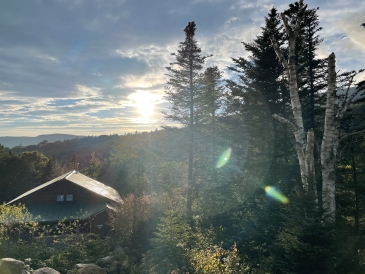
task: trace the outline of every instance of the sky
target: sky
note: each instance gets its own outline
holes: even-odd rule
[[[196,38],[204,56],[212,54],[205,66],[217,65],[228,79],[235,76],[227,70],[232,57],[248,57],[240,42],[250,42],[260,33],[260,29],[264,24],[264,18],[273,6],[281,13],[292,2],[285,0],[143,0],[0,0],[0,136],[35,136],[40,134],[63,133],[81,135],[121,134],[138,131],[150,131],[169,124],[160,112],[169,106],[164,99],[164,87],[167,80],[165,68],[174,60],[171,53],[176,52],[179,43],[185,40],[184,28],[191,20],[197,24]],[[310,9],[319,7],[318,13],[322,29],[321,36],[324,40],[317,52],[319,57],[326,57],[332,52],[336,53],[337,71],[365,69],[365,29],[359,25],[365,22],[365,1],[358,0],[305,1]]]

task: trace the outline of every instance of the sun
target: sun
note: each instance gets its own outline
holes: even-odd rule
[[[140,114],[144,116],[148,116],[153,114],[154,106],[151,102],[141,100],[143,101],[141,101],[137,103],[137,107],[139,114]]]
[[[134,102],[135,107],[136,107],[139,114],[143,116],[149,116],[153,114],[154,108],[154,102],[153,102],[151,94],[150,94],[147,92],[142,91],[138,91],[138,92],[132,94],[131,97],[131,98]]]

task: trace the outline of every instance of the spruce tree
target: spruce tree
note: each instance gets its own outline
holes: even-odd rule
[[[169,113],[164,113],[166,119],[180,123],[188,127],[189,134],[188,141],[189,166],[188,171],[187,202],[187,216],[189,219],[192,215],[192,206],[195,190],[193,174],[194,154],[194,134],[196,130],[196,124],[199,122],[197,113],[199,109],[199,105],[197,101],[199,90],[200,80],[200,72],[205,58],[201,54],[201,49],[199,48],[195,39],[196,24],[190,21],[184,30],[185,34],[185,41],[180,43],[179,48],[176,54],[174,52],[175,62],[171,63],[169,67],[166,68],[168,72],[167,75],[169,79],[166,86],[165,93],[165,99],[171,104]]]
[[[229,87],[232,85],[240,88],[240,97],[242,95],[246,110],[251,105],[255,107],[262,102],[257,101],[263,98],[271,113],[281,112],[284,115],[285,104],[288,97],[285,85],[285,79],[282,78],[283,70],[276,57],[275,51],[271,48],[270,36],[274,35],[278,41],[279,45],[283,45],[283,34],[281,25],[275,8],[272,8],[265,20],[265,27],[262,28],[262,34],[258,36],[250,43],[242,42],[245,49],[251,54],[248,59],[242,58],[232,58],[234,65],[231,70],[238,72],[240,83],[238,84],[228,80]]]
[[[203,112],[205,115],[205,122],[208,127],[208,135],[210,136],[211,146],[211,163],[209,164],[211,172],[211,182],[216,183],[217,178],[216,169],[215,167],[217,163],[216,151],[217,147],[217,112],[222,106],[223,94],[222,75],[220,71],[217,66],[212,66],[214,67],[209,67],[204,71],[202,79],[202,103]]]
[[[288,107],[290,101],[287,86],[287,80],[283,75],[283,69],[277,58],[274,50],[271,45],[270,36],[274,35],[281,47],[285,47],[282,27],[276,9],[273,8],[265,19],[265,24],[260,34],[251,42],[243,42],[244,49],[250,54],[248,58],[233,58],[234,65],[230,68],[238,73],[238,81],[228,81],[229,96],[227,108],[229,112],[226,119],[230,132],[236,132],[237,139],[232,139],[235,155],[237,162],[241,163],[241,174],[237,175],[230,187],[231,197],[239,196],[237,206],[233,212],[228,213],[229,221],[225,220],[220,225],[230,232],[223,236],[224,241],[228,241],[228,246],[236,241],[240,251],[249,255],[252,263],[256,267],[260,262],[260,258],[268,255],[267,248],[275,239],[277,232],[280,228],[283,217],[277,211],[283,211],[284,207],[277,204],[268,202],[262,186],[275,186],[280,188],[286,196],[298,176],[292,172],[294,155],[293,150],[288,144],[290,136],[288,130],[272,118],[272,114],[279,113],[286,118],[290,115]],[[242,132],[237,132],[239,128]]]
[[[184,216],[178,214],[172,210],[168,210],[160,219],[160,223],[157,226],[157,230],[154,238],[149,239],[151,248],[146,254],[144,258],[143,267],[144,273],[158,274],[173,273],[188,273],[189,264],[188,251],[188,247],[191,243],[192,237],[191,229]]]
[[[304,126],[305,130],[311,128],[315,129],[319,126],[315,124],[315,115],[319,114],[322,108],[315,108],[315,105],[323,104],[320,100],[319,91],[325,88],[327,84],[323,80],[325,77],[325,60],[316,57],[316,51],[323,40],[319,35],[319,32],[323,29],[319,25],[319,21],[317,12],[319,8],[312,9],[306,9],[304,12],[296,45],[296,64],[298,68],[298,78],[299,94],[303,110]],[[298,12],[300,5],[298,1],[293,4],[289,4],[289,9],[283,13],[288,17],[290,21],[289,23],[294,26],[296,21],[296,13]]]
[[[60,168],[58,163],[57,162],[55,154],[52,154],[47,163],[44,170],[42,177],[42,183],[44,183],[55,178],[60,175]]]
[[[289,104],[290,100],[287,85],[287,80],[283,75],[283,69],[277,58],[274,50],[271,45],[270,36],[274,34],[280,46],[285,47],[284,42],[284,36],[276,8],[272,8],[265,20],[265,25],[262,29],[262,33],[249,43],[243,42],[244,49],[250,54],[248,58],[233,58],[234,65],[231,69],[237,72],[239,80],[238,82],[228,81],[228,87],[230,92],[228,109],[233,113],[240,113],[244,121],[245,127],[241,136],[247,132],[251,133],[246,137],[253,147],[249,153],[253,159],[255,154],[264,159],[255,159],[260,162],[267,161],[272,155],[274,163],[271,167],[274,171],[285,167],[285,165],[290,159],[293,150],[287,145],[290,136],[288,130],[279,123],[271,118],[271,114],[278,113],[284,117],[288,117],[289,113]],[[269,142],[267,150],[261,144],[266,141]],[[271,184],[281,179],[273,180],[272,175],[270,178]],[[278,174],[278,172],[274,172],[271,174]],[[249,165],[254,162],[250,161]]]

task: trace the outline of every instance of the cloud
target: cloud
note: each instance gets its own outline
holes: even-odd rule
[[[228,28],[231,23],[238,21],[242,20],[241,19],[240,17],[232,17],[228,19],[225,23],[225,27]]]
[[[76,89],[77,93],[75,94],[75,98],[97,98],[101,96],[100,89],[100,88],[93,87],[89,87],[82,85],[76,85]]]
[[[53,61],[51,62],[59,63],[59,60],[57,58],[47,55],[38,55],[38,57],[44,60]]]
[[[129,131],[154,129],[164,123],[160,110],[167,107],[163,99],[164,89],[167,79],[165,67],[174,60],[170,53],[178,51],[178,44],[186,38],[183,31],[188,22],[195,21],[197,25],[196,38],[204,56],[214,54],[204,66],[217,65],[224,73],[224,77],[234,77],[233,73],[226,69],[232,62],[231,57],[247,57],[241,42],[251,42],[260,32],[269,9],[273,4],[280,12],[288,7],[288,2],[261,0],[254,2],[246,0],[193,0],[189,1],[171,0],[106,1],[98,0],[41,0],[29,1],[11,0],[0,11],[0,26],[5,38],[0,40],[0,128],[14,135],[34,132],[37,127],[39,133],[51,133],[59,129],[71,133],[79,132],[97,135],[94,131],[100,133],[121,133]],[[318,56],[327,56],[331,51],[336,52],[339,70],[356,69],[363,67],[365,30],[359,26],[365,12],[365,2],[356,0],[309,2],[309,8],[320,6],[319,12],[324,42],[318,49]],[[143,105],[151,101],[153,105],[153,115],[144,118],[138,111],[138,104]]]

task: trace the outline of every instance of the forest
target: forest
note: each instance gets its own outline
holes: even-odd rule
[[[337,69],[335,52],[323,60],[318,58],[316,52],[323,41],[318,10],[299,1],[292,4],[283,12],[272,8],[263,21],[263,27],[254,40],[241,42],[248,57],[233,57],[229,70],[236,75],[230,80],[222,78],[223,72],[216,66],[206,67],[205,63],[210,54],[199,47],[197,25],[191,21],[184,30],[185,39],[176,46],[175,60],[165,68],[168,78],[165,89],[165,97],[171,107],[164,113],[166,120],[180,125],[176,127],[165,126],[150,132],[136,132],[132,134],[92,136],[52,143],[44,141],[36,145],[0,149],[0,203],[7,202],[26,191],[73,169],[72,157],[76,157],[80,172],[116,189],[125,201],[111,218],[112,233],[106,238],[81,239],[79,252],[63,246],[57,254],[34,254],[33,265],[64,266],[62,273],[70,273],[74,260],[97,261],[98,251],[105,251],[111,243],[121,246],[126,251],[120,261],[122,266],[116,273],[365,273],[365,139],[364,70],[342,72]],[[9,256],[24,260],[30,256],[27,250],[36,248],[35,240],[23,240],[13,243],[11,248],[0,247],[0,258]],[[364,32],[365,22],[357,31]],[[6,213],[4,204],[0,214]]]

